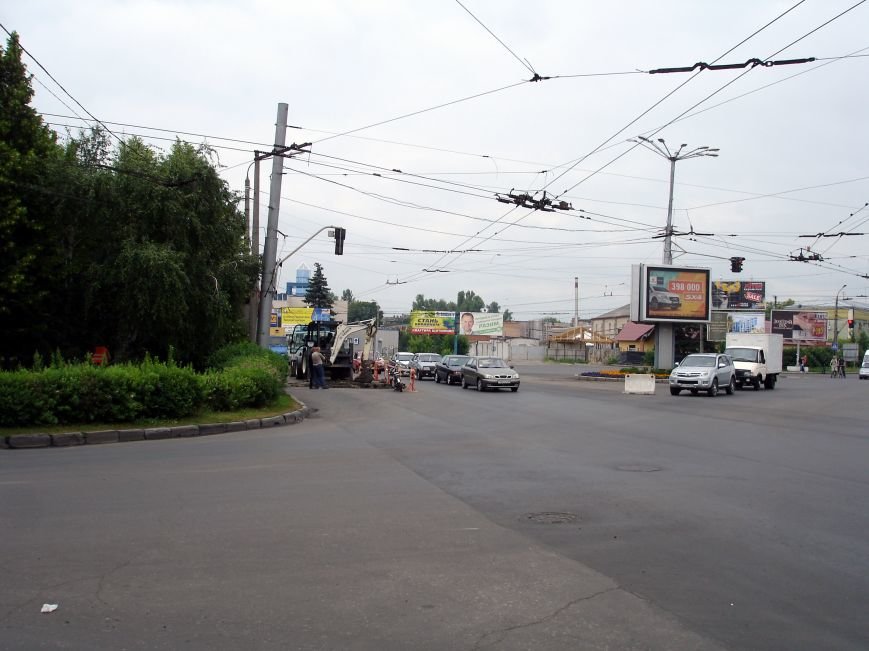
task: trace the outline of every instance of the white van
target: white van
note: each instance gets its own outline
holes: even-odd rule
[[[869,350],[864,355],[863,360],[861,366],[859,370],[859,379],[869,379]]]

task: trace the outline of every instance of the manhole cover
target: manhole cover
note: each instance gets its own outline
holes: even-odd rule
[[[573,522],[577,521],[577,516],[575,514],[564,512],[543,512],[539,513],[531,513],[525,515],[525,519],[532,522],[542,524],[561,524]]]
[[[617,471],[633,472],[654,472],[662,470],[661,467],[649,464],[623,464],[614,466]]]

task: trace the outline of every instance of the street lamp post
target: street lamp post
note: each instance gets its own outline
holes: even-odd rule
[[[706,156],[711,157],[717,157],[720,149],[701,146],[685,151],[687,144],[682,143],[675,152],[671,152],[663,138],[659,138],[656,142],[640,135],[635,139],[629,140],[641,145],[660,156],[670,161],[669,195],[667,221],[665,232],[663,264],[672,264],[672,226],[675,166],[677,161]]]
[[[669,195],[667,221],[664,236],[664,242],[663,263],[669,265],[673,262],[672,250],[674,181],[676,162],[692,158],[705,157],[717,157],[720,149],[702,146],[686,150],[688,145],[683,143],[674,151],[670,150],[663,138],[654,141],[643,136],[629,140],[641,145],[656,154],[670,161]],[[655,330],[655,367],[660,368],[671,368],[674,361],[674,331],[672,323],[657,323]]]

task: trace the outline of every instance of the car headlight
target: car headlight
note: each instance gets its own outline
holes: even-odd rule
[[[486,379],[492,379],[494,376],[490,374],[483,374],[483,378]]]

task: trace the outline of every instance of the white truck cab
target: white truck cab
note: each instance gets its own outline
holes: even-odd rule
[[[755,390],[759,390],[761,383],[767,389],[771,390],[775,388],[778,376],[782,371],[783,335],[775,334],[730,333],[726,334],[726,348],[725,353],[732,358],[736,369],[736,385],[740,388],[750,384]]]

